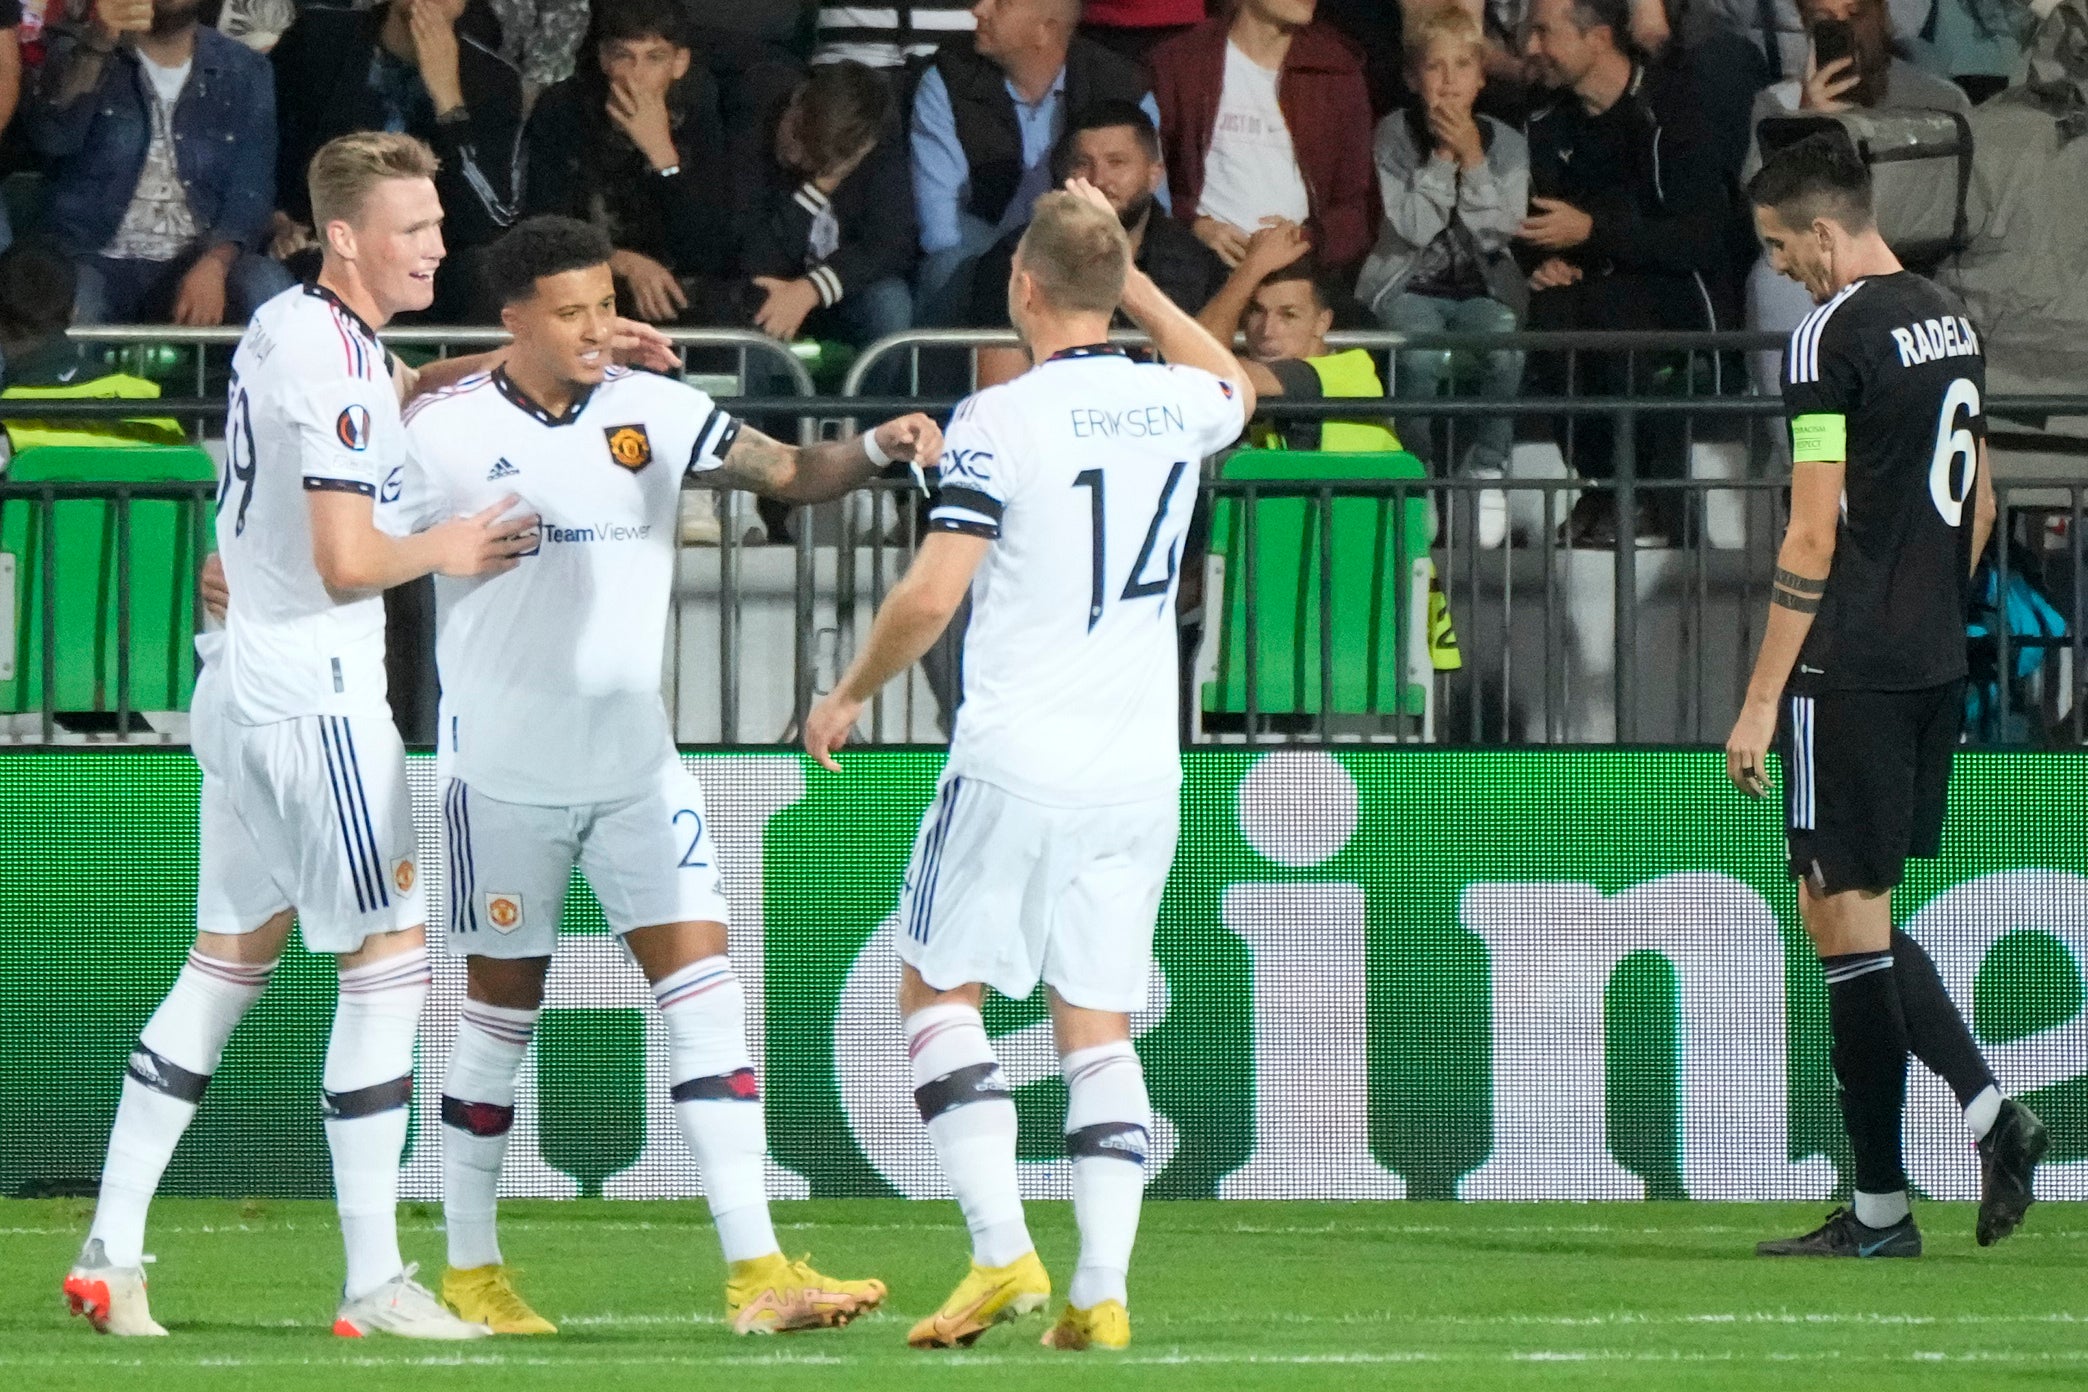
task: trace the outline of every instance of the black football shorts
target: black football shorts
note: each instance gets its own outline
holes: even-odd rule
[[[1787,690],[1778,734],[1792,878],[1807,880],[1816,894],[1890,890],[1899,883],[1908,857],[1934,859],[1940,852],[1952,755],[1961,737],[1965,685],[1962,680],[1913,691]]]

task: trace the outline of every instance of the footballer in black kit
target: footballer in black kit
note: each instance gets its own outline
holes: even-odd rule
[[[1793,337],[1784,366],[1784,403],[1792,423],[1795,463],[1842,463],[1844,504],[1830,570],[1786,691],[1780,734],[1791,866],[1818,893],[1889,890],[1898,884],[1906,857],[1934,858],[1940,850],[1951,755],[1960,735],[1966,670],[1966,613],[1979,442],[1984,440],[1984,363],[1976,333],[1953,297],[1921,276],[1902,270],[1854,280],[1818,307]]]
[[[1925,950],[1892,923],[1891,896],[1908,858],[1940,854],[1951,760],[1963,719],[1969,574],[1993,531],[1995,508],[1985,450],[1984,364],[1979,333],[1954,297],[1901,266],[1874,224],[1869,170],[1836,132],[1779,151],[1749,185],[1757,230],[1773,269],[1807,286],[1818,306],[1789,339],[1782,385],[1792,433],[1791,515],[1773,579],[1770,617],[1745,701],[1727,746],[1727,775],[1744,792],[1761,797],[1771,743],[1781,755],[1788,849],[1802,917],[1826,979],[1833,1062],[1854,1162],[1853,1200],[1812,1233],[1757,1245],[1761,1256],[1915,1257],[1923,1250],[1909,1201],[1901,1138],[1909,1051],[1953,1087],[1981,1157],[1982,1191],[1975,1236],[1984,1247],[2014,1232],[2033,1198],[2034,1171],[2049,1142],[2039,1118],[2002,1091]]]

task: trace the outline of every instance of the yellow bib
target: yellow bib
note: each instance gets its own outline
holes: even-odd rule
[[[1323,398],[1384,398],[1385,392],[1373,359],[1366,349],[1353,349],[1305,360],[1319,378]],[[1388,419],[1374,420],[1325,419],[1321,423],[1321,451],[1346,453],[1400,451],[1402,447]],[[1281,431],[1265,425],[1257,430],[1255,442],[1261,448],[1286,448]]]
[[[181,445],[189,442],[178,422],[166,419],[125,419],[105,418],[50,421],[11,417],[4,422],[5,433],[14,453],[36,446],[105,447],[131,445]],[[0,393],[5,399],[158,398],[161,394],[159,384],[127,374],[115,373],[81,382],[54,386],[10,386]]]

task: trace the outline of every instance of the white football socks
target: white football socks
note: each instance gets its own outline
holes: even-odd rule
[[[1964,1112],[1967,1127],[1975,1140],[1984,1140],[1997,1119],[2004,1097],[1997,1086],[1989,1085],[1965,1105]]]
[[[1129,1041],[1076,1050],[1061,1061],[1070,1097],[1065,1126],[1068,1157],[1072,1160],[1073,1205],[1080,1236],[1079,1259],[1067,1297],[1072,1306],[1087,1310],[1108,1299],[1127,1303],[1127,1275],[1145,1188],[1151,1110],[1138,1056]]]
[[[1858,1220],[1870,1228],[1889,1228],[1907,1218],[1911,1212],[1910,1198],[1905,1190],[1875,1194],[1858,1190],[1852,1192],[1852,1203]]]
[[[401,1274],[403,1267],[395,1226],[400,1163],[410,1118],[414,1042],[430,979],[426,950],[418,948],[359,967],[341,970],[337,1005],[323,1072],[325,1123],[347,1260],[344,1290],[347,1299],[358,1299]]]
[[[536,1009],[506,1008],[467,999],[464,1005],[442,1092],[444,1205],[448,1265],[460,1270],[502,1263],[496,1225],[497,1191],[515,1107],[516,1080],[540,1012]]]
[[[192,948],[172,988],[143,1028],[130,1060],[109,1144],[90,1240],[101,1240],[108,1262],[123,1268],[140,1265],[148,1209],[161,1178],[235,1027],[266,987],[276,963],[241,964],[204,956]]]
[[[709,957],[675,971],[654,984],[653,991],[669,1033],[671,1094],[683,1134],[700,1167],[706,1196],[727,1262],[742,1262],[779,1251],[769,1212],[764,1173],[766,1146],[764,1113],[747,1040],[744,993],[727,957]]]
[[[972,1237],[974,1262],[985,1267],[1006,1266],[1034,1249],[1022,1211],[1017,1179],[1017,1117],[1012,1097],[990,1045],[978,1010],[966,1005],[936,1005],[914,1012],[904,1022],[918,1107],[940,1161],[963,1212]]]

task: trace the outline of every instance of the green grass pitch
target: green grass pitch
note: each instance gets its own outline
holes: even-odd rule
[[[319,1202],[173,1200],[154,1207],[154,1312],[176,1335],[167,1341],[101,1339],[64,1312],[58,1282],[86,1226],[86,1202],[0,1201],[0,1389],[413,1389],[796,1389],[849,1392],[1056,1388],[1732,1388],[2072,1388],[2088,1385],[2088,1206],[2040,1205],[2008,1244],[1976,1249],[1969,1205],[1928,1204],[1919,1209],[1929,1252],[1921,1261],[1765,1262],[1750,1255],[1753,1240],[1812,1226],[1823,1206],[1680,1204],[1545,1205],[1158,1203],[1147,1206],[1132,1284],[1135,1341],[1126,1355],[1064,1355],[1039,1348],[1040,1318],[993,1330],[970,1352],[921,1355],[903,1345],[909,1322],[933,1307],[963,1271],[962,1231],[953,1204],[832,1200],[778,1205],[782,1243],[838,1274],[883,1276],[893,1289],[887,1309],[842,1331],[737,1340],[721,1327],[722,1267],[702,1203],[515,1202],[503,1206],[503,1244],[537,1306],[564,1326],[557,1338],[441,1346],[329,1336],[340,1257],[330,1206]],[[1065,1204],[1033,1204],[1040,1251],[1061,1283],[1068,1277],[1075,1237]],[[406,1254],[439,1279],[442,1244],[433,1207],[409,1205],[404,1221]]]

